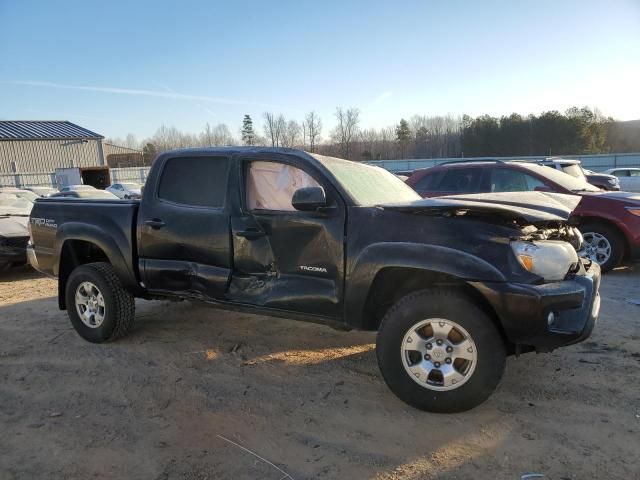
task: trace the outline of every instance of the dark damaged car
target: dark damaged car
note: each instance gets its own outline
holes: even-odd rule
[[[21,198],[13,194],[4,193],[0,193],[0,272],[8,270],[13,266],[22,265],[26,263],[26,249],[29,238],[28,227],[29,216],[33,206],[32,202],[25,198]]]
[[[599,266],[576,255],[582,238],[567,220],[580,198],[539,192],[424,199],[396,177],[380,168],[288,149],[248,148],[178,150],[161,155],[153,164],[141,201],[38,199],[31,217],[32,243],[27,250],[34,268],[59,278],[59,308],[66,309],[77,332],[89,342],[104,342],[124,336],[134,323],[135,297],[197,299],[222,308],[329,324],[339,328],[377,331],[377,359],[385,381],[398,397],[417,408],[437,412],[454,412],[473,408],[491,395],[504,372],[506,355],[532,351],[545,352],[583,340],[591,333],[599,311]]]

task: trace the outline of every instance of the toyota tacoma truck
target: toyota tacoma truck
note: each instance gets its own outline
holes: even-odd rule
[[[501,380],[507,355],[533,351],[545,352],[583,340],[592,332],[599,310],[599,265],[576,255],[582,235],[568,220],[580,197],[541,192],[484,194],[423,199],[393,174],[376,167],[291,149],[235,147],[179,150],[161,154],[153,164],[141,200],[94,200],[55,198],[37,200],[30,217],[31,239],[27,251],[31,264],[40,271],[58,278],[58,302],[81,337],[95,343],[116,340],[133,328],[136,298],[167,298],[199,300],[222,308],[329,324],[339,328],[377,331],[377,359],[384,379],[396,396],[416,408],[434,412],[456,412],[470,409],[488,398]]]

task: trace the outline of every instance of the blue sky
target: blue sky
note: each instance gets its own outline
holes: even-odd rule
[[[360,107],[363,127],[384,127],[415,114],[508,114],[514,111],[524,114],[584,105],[599,107],[603,113],[623,120],[640,118],[640,0],[574,1],[329,1],[130,1],[111,0],[107,2],[0,0],[0,119],[67,119],[108,136],[123,136],[131,132],[140,138],[151,135],[160,124],[173,125],[184,131],[199,132],[205,124],[227,123],[235,134],[246,112],[259,123],[263,111],[269,110],[299,120],[307,111],[316,110],[323,119],[326,134],[334,122],[333,113],[337,105]]]

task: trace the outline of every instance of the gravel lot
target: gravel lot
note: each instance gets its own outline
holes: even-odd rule
[[[71,328],[66,313],[57,310],[55,281],[42,277],[25,267],[0,277],[0,479],[26,478],[275,479],[341,478],[417,479],[422,478],[519,479],[526,473],[543,473],[546,479],[639,478],[640,463],[640,309],[626,300],[640,298],[640,269],[620,269],[604,277],[601,319],[589,341],[545,355],[530,354],[509,359],[505,376],[493,398],[473,411],[454,415],[434,415],[415,410],[398,401],[385,386],[376,366],[373,334],[335,331],[326,327],[272,318],[224,312],[193,303],[138,302],[137,324],[131,335],[116,343],[95,346],[80,339]]]

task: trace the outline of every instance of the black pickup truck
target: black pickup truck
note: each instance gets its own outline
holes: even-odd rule
[[[103,342],[121,337],[132,327],[135,315],[134,298],[171,298],[200,300],[224,308],[330,324],[339,328],[377,331],[377,359],[386,383],[398,397],[417,408],[437,412],[455,412],[475,407],[491,395],[503,373],[506,355],[549,350],[584,340],[592,331],[599,309],[599,266],[577,257],[582,235],[566,221],[580,198],[539,192],[475,195],[423,199],[399,179],[380,168],[290,149],[240,147],[178,150],[161,155],[153,164],[141,200],[38,199],[30,217],[31,238],[27,254],[34,268],[59,278],[59,307],[67,310],[75,330],[89,342]]]

